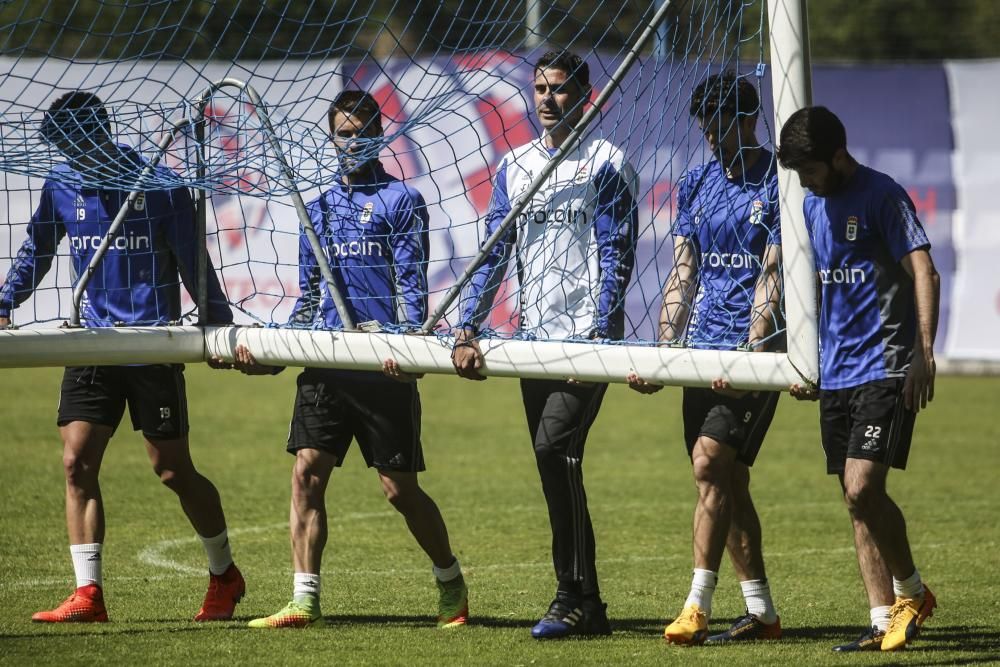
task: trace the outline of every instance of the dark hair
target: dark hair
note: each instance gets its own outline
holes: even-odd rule
[[[45,113],[40,132],[44,140],[49,143],[76,143],[84,136],[99,140],[111,137],[111,127],[108,113],[101,99],[94,93],[75,90],[63,94],[53,102]]]
[[[589,67],[583,59],[572,51],[549,51],[542,55],[535,64],[533,74],[537,75],[539,71],[546,69],[557,69],[566,73],[569,78],[576,82],[582,91],[590,86]]]
[[[789,117],[780,131],[780,142],[777,152],[779,162],[784,168],[795,169],[804,162],[814,161],[832,164],[833,157],[837,150],[846,148],[846,131],[840,119],[826,107],[819,106],[801,108]]]
[[[696,86],[691,96],[690,109],[691,115],[703,120],[711,118],[721,113],[729,113],[734,116],[745,115],[757,115],[760,110],[760,99],[756,88],[744,77],[739,76],[732,71],[709,76]]]
[[[334,132],[333,117],[337,111],[346,115],[354,115],[365,119],[365,126],[367,130],[373,123],[375,134],[382,134],[382,119],[380,106],[372,95],[364,91],[353,89],[348,89],[340,92],[331,103],[328,110],[328,118],[331,132]]]

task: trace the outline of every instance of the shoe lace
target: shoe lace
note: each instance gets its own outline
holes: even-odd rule
[[[76,602],[78,597],[83,598],[74,591],[55,609],[59,610],[72,605]]]
[[[853,644],[860,645],[869,640],[874,640],[884,635],[885,633],[877,628],[879,627],[873,625],[868,629],[861,632]]]
[[[889,625],[886,631],[887,634],[897,630],[899,626],[905,624],[906,621],[904,612],[909,608],[911,601],[907,598],[898,598],[890,609],[890,616]]]
[[[311,610],[304,606],[293,600],[289,602],[286,606],[274,615],[276,617],[282,617],[290,615],[301,615],[299,614],[311,615]]]
[[[555,598],[550,605],[549,609],[543,618],[543,620],[564,620],[573,611],[573,607],[566,602],[559,598]]]
[[[65,600],[60,606],[70,605],[76,603],[88,603],[92,604],[96,603],[97,599],[80,593],[78,590],[74,590]]]
[[[697,622],[698,619],[705,616],[704,612],[692,606],[684,608],[677,620]]]

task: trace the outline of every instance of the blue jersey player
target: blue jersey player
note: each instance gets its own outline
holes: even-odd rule
[[[780,234],[775,156],[759,144],[755,132],[760,106],[757,90],[744,78],[730,73],[709,76],[694,89],[689,112],[697,119],[715,159],[686,173],[680,182],[675,229],[674,265],[664,287],[659,336],[663,344],[682,344],[692,348],[730,350],[749,345],[755,350],[774,349],[774,340],[768,340],[778,309],[778,264],[780,256]],[[683,645],[781,638],[781,628],[767,582],[761,546],[761,525],[749,492],[750,471],[774,414],[778,392],[738,392],[719,379],[710,388],[686,387],[683,392],[684,436],[698,490],[693,522],[694,568],[691,588],[679,617],[664,629],[667,641]],[[707,633],[721,558],[727,546],[746,601],[747,612],[726,631],[711,637]],[[661,388],[631,373],[630,386],[641,393],[653,393]]]
[[[457,374],[468,379],[485,380],[479,371],[484,361],[476,339],[510,262],[508,258],[515,249],[520,291],[520,329],[527,336],[552,339],[585,338],[622,338],[624,327],[624,295],[635,261],[637,176],[620,149],[605,140],[591,137],[572,150],[537,192],[507,236],[495,248],[471,280],[462,305],[462,324],[452,357]],[[531,631],[535,639],[610,634],[610,626],[598,587],[594,537],[583,481],[582,462],[587,434],[597,414],[608,385],[572,383],[561,380],[523,379],[519,383],[550,520],[557,591],[548,611]],[[486,220],[486,235],[492,234],[580,120],[591,90],[588,65],[576,54],[548,52],[537,61],[534,71],[534,98],[536,114],[545,134],[505,155],[496,171],[491,205]]]
[[[409,530],[431,560],[439,591],[438,627],[463,626],[468,616],[467,590],[458,560],[453,556],[445,523],[435,502],[419,487],[417,473],[424,470],[420,433],[420,399],[414,378],[401,371],[395,359],[385,360],[383,373],[307,368],[299,375],[287,449],[294,457],[290,522],[294,572],[292,601],[276,614],[249,622],[253,628],[305,627],[320,620],[320,566],[327,535],[325,492],[334,468],[341,465],[352,441],[356,439],[367,464],[377,470],[386,498],[404,517]],[[420,326],[427,314],[428,215],[421,194],[387,173],[374,154],[382,137],[381,110],[371,94],[348,89],[336,96],[329,109],[330,135],[338,153],[339,171],[336,183],[306,208],[354,321],[376,321],[383,325]],[[325,296],[326,287],[310,243],[303,233],[300,245],[300,293],[290,324],[342,330],[343,325],[331,299]],[[245,346],[237,346],[235,366],[250,375],[280,370],[259,364]]]
[[[796,172],[803,187],[811,190],[803,205],[819,281],[820,378],[818,391],[822,438],[829,473],[838,475],[853,523],[858,560],[871,607],[870,626],[856,641],[835,647],[839,651],[900,649],[913,639],[936,605],[935,597],[922,582],[911,555],[903,514],[885,490],[890,467],[905,468],[916,414],[933,398],[935,367],[933,349],[938,314],[939,278],[929,253],[930,244],[907,194],[891,177],[857,163],[847,150],[845,127],[833,112],[823,107],[808,107],[795,112],[781,129],[779,155],[781,165]],[[816,388],[795,385],[791,393],[798,398],[816,399]]]
[[[182,365],[76,366],[65,369],[57,420],[64,446],[67,522],[77,589],[59,608],[34,614],[35,622],[107,621],[103,596],[102,551],[105,534],[103,503],[98,478],[104,453],[128,406],[134,430],[141,430],[155,473],[177,495],[186,514],[203,542],[209,559],[210,587],[195,620],[229,620],[246,586],[232,560],[222,506],[216,487],[196,470],[189,453],[187,407]],[[0,326],[8,326],[11,311],[31,295],[51,265],[61,239],[68,238],[74,275],[82,274],[129,194],[106,184],[134,183],[146,162],[133,148],[113,142],[107,110],[96,95],[75,90],[56,99],[44,116],[42,138],[67,158],[45,181],[38,206],[28,226],[27,235],[0,291]],[[191,294],[196,294],[198,242],[191,196],[185,187],[143,191],[130,207],[122,227],[86,287],[82,316],[86,327],[125,325],[164,325],[181,318],[179,274]],[[214,324],[232,323],[232,314],[211,265],[208,272],[209,320]],[[162,166],[154,174],[160,182],[178,178]]]

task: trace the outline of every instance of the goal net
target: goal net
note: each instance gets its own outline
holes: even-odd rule
[[[195,359],[213,352],[228,354],[237,341],[253,340],[263,360],[279,363],[373,368],[389,353],[411,370],[450,372],[450,336],[470,318],[469,295],[485,298],[475,320],[490,374],[620,380],[631,367],[658,381],[695,384],[720,375],[761,388],[816,377],[811,265],[794,198],[779,204],[777,190],[753,201],[752,215],[780,208],[782,257],[778,311],[769,314],[767,354],[733,349],[749,337],[750,312],[718,310],[712,336],[693,336],[699,301],[753,303],[754,279],[764,258],[739,227],[761,222],[732,211],[733,229],[696,249],[697,274],[719,274],[682,295],[692,314],[662,347],[664,289],[671,279],[681,217],[683,182],[715,157],[690,106],[693,89],[709,75],[732,72],[759,92],[759,107],[738,112],[757,116],[753,148],[770,150],[777,131],[774,98],[792,110],[804,103],[799,43],[787,38],[805,23],[792,2],[772,1],[770,21],[781,20],[786,41],[773,38],[764,2],[707,0],[598,2],[594,0],[475,3],[453,0],[254,3],[246,0],[57,3],[22,0],[0,4],[4,83],[0,99],[0,202],[8,216],[0,230],[0,275],[7,275],[0,310],[17,329],[0,332],[0,365],[66,364],[79,358],[114,363]],[[312,252],[323,269],[335,272],[387,249],[364,238],[307,238],[310,221],[303,206],[341,182],[327,115],[330,102],[346,88],[368,91],[381,106],[384,136],[368,148],[390,174],[421,194],[426,206],[428,252],[411,268],[424,276],[422,321],[402,316],[360,326],[363,296],[326,279],[321,297],[350,318],[331,328],[322,318],[288,324],[301,295],[300,254]],[[495,284],[476,293],[474,270],[491,251],[489,219],[499,167],[542,135],[533,92],[535,64],[544,52],[567,50],[583,57],[593,89],[576,141],[585,148],[603,142],[617,149],[633,178],[625,185],[627,230],[620,233],[618,288],[580,298],[570,294],[586,270],[607,276],[609,244],[571,210],[547,201],[545,223],[592,242],[538,244],[530,257],[525,250],[532,200],[546,180],[526,166],[525,190],[512,194],[509,233],[497,238],[510,249],[493,273]],[[153,240],[125,229],[144,203],[159,192],[189,192],[191,237],[179,241],[196,278],[161,271],[164,293],[178,293],[178,304],[136,287],[144,267],[163,263]],[[82,138],[91,128],[77,117],[51,134],[53,100],[75,89],[101,98],[114,144],[128,146],[136,168],[107,168],[122,161],[115,148],[96,148]],[[587,300],[622,317],[618,332],[529,326],[530,314],[555,301],[568,313]],[[215,275],[239,327],[192,328],[212,322],[208,274]],[[98,289],[132,301],[128,318],[95,312]],[[54,214],[46,188],[86,195]],[[556,180],[571,150],[550,156]],[[522,285],[529,264],[547,280]],[[54,216],[66,227],[59,239],[34,237],[52,234]],[[723,123],[716,113],[701,120],[706,128]],[[78,225],[97,216],[103,230]],[[420,327],[428,336],[399,335]],[[120,211],[124,223],[107,233]],[[686,212],[696,225],[701,209]]]

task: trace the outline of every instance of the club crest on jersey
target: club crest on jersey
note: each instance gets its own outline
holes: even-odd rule
[[[579,184],[585,184],[590,180],[590,176],[588,168],[586,166],[582,166],[577,172],[574,178],[574,183]]]
[[[136,211],[143,211],[145,207],[145,194],[141,191],[136,197],[133,203],[133,209]]]
[[[371,222],[372,217],[374,208],[374,204],[371,202],[367,202],[364,206],[361,212],[359,220],[360,224],[367,224]]]
[[[845,236],[847,241],[854,241],[857,239],[858,227],[858,218],[855,216],[849,216],[847,219],[846,232]]]
[[[751,207],[751,211],[749,221],[751,225],[759,225],[763,223],[764,211],[765,203],[760,200],[753,200]]]

